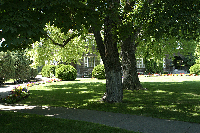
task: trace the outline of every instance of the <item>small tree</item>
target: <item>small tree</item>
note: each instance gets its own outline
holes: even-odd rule
[[[154,59],[149,59],[151,60],[145,60],[145,63],[146,73],[162,73],[163,71],[163,64],[161,63],[156,62]]]
[[[25,79],[30,80],[31,74],[31,69],[30,64],[32,63],[29,57],[25,55],[25,52],[21,51],[15,51],[17,52],[13,52],[13,57],[15,60],[14,59],[15,63],[14,65],[15,67],[15,74],[14,79],[18,80],[19,81],[24,81]]]
[[[31,68],[31,79],[33,79],[37,76],[38,72],[38,70],[33,68]]]
[[[58,78],[58,76],[56,72],[56,70],[63,66],[64,66],[64,64],[60,64],[56,66],[55,73],[55,77]]]
[[[7,51],[8,52],[0,52],[0,78],[3,83],[5,80],[9,80],[9,79],[13,78],[15,73],[14,62],[11,52]]]

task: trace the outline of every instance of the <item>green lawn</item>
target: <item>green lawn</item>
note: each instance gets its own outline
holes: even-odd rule
[[[139,115],[148,116],[165,119],[169,119],[192,122],[200,123],[200,76],[196,77],[186,77],[141,77],[140,80],[143,86],[149,90],[132,91],[130,90],[124,90],[124,98],[122,103],[111,104],[99,102],[103,94],[106,90],[105,80],[88,79],[84,79],[73,81],[65,81],[40,85],[36,86],[30,88],[30,93],[32,93],[29,98],[19,103],[30,105],[36,105],[59,106],[71,108],[81,108],[95,110],[113,112]]]
[[[132,132],[123,129],[111,127],[103,125],[80,121],[62,119],[58,118],[54,118],[48,117],[32,114],[27,114],[14,112],[10,112],[0,111],[0,129],[1,133],[45,133],[43,132],[52,133],[89,133],[87,132],[94,133],[105,133],[103,132],[110,133],[117,133],[115,132],[125,133]]]

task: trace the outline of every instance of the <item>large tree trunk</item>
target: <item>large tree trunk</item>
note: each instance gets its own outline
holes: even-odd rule
[[[121,102],[123,98],[122,79],[121,66],[119,60],[119,55],[117,50],[117,46],[111,37],[108,36],[112,33],[111,32],[106,34],[105,40],[104,44],[103,42],[100,33],[100,31],[94,31],[94,34],[97,45],[99,51],[101,56],[104,63],[105,70],[106,76],[106,92],[104,96],[103,95],[103,100],[110,103],[117,102]]]
[[[136,63],[137,61],[135,56],[136,46],[135,41],[137,34],[137,33],[130,35],[123,41],[121,46],[122,50],[122,61],[123,79],[123,89],[127,89],[136,90],[143,89],[143,88],[139,80],[138,76]]]
[[[97,45],[99,51],[101,56],[104,63],[105,70],[106,76],[106,92],[103,98],[104,101],[111,103],[118,102],[122,102],[123,97],[122,80],[121,65],[119,59],[119,55],[117,45],[117,36],[113,34],[113,31],[112,31],[115,25],[115,21],[113,20],[115,16],[111,13],[113,12],[111,10],[104,21],[104,43],[102,40],[100,33],[100,31],[95,31],[95,29],[93,29],[94,31],[95,38]]]
[[[122,82],[121,65],[119,61],[119,55],[117,47],[117,38],[112,32],[113,24],[113,20],[112,20],[109,15],[105,20],[105,32],[104,36],[105,52],[105,58],[106,58],[105,62],[106,66],[105,65],[106,79],[106,94],[105,101],[110,102],[121,102],[123,98]]]

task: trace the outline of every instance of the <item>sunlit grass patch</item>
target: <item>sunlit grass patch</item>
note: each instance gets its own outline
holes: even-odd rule
[[[103,111],[120,113],[141,115],[148,116],[165,119],[170,119],[184,121],[195,122],[200,123],[199,109],[200,103],[200,92],[199,90],[200,82],[198,78],[197,79],[184,76],[186,77],[146,77],[140,80],[143,86],[148,89],[146,90],[135,91],[129,90],[124,90],[124,97],[122,103],[113,103],[115,104],[104,103],[100,101],[103,95],[106,90],[105,80],[89,79],[80,79],[77,81],[64,81],[56,83],[46,84],[41,85],[30,88],[30,93],[32,93],[29,98],[20,103],[31,105],[37,105],[58,106],[72,108],[80,108]]]
[[[67,81],[55,83],[56,82],[49,84],[44,84],[40,86],[35,86],[30,89],[30,93],[32,93],[32,94],[29,99],[26,100],[22,103],[26,104],[29,103],[27,104],[41,105],[56,106],[60,106],[72,108],[78,108],[82,105],[86,104],[88,102],[100,101],[102,95],[105,91],[105,84],[104,84],[100,82],[96,83],[97,82],[91,82],[92,80],[88,80],[89,82],[83,83],[85,82],[79,81],[74,81],[74,83],[71,81]],[[103,89],[98,89],[101,88]]]

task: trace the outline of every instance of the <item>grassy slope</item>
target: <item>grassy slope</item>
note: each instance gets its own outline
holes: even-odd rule
[[[99,102],[104,92],[106,91],[105,87],[105,80],[85,79],[79,81],[69,82],[67,81],[36,86],[29,89],[32,94],[29,98],[24,101],[21,101],[21,103],[31,105],[38,105],[59,106],[73,108],[82,108],[94,110],[132,114],[140,115],[149,116],[166,119],[171,119],[192,122],[200,123],[200,84],[200,77],[141,77],[140,79],[144,87],[148,89],[148,90],[133,91],[129,90],[124,90],[124,98],[122,103],[111,104]]]

